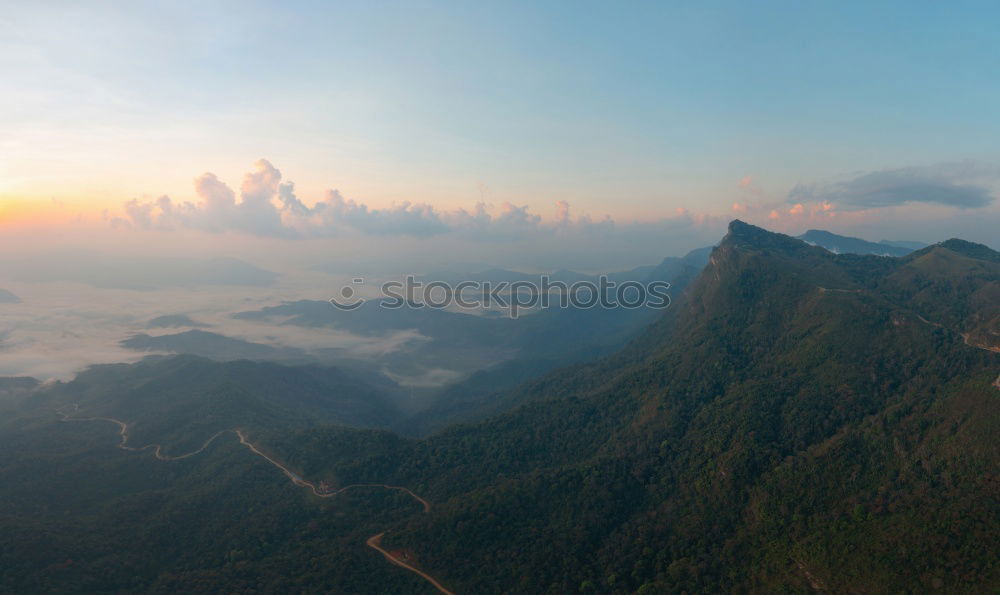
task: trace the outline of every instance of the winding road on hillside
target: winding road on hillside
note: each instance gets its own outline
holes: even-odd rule
[[[970,337],[971,333],[962,333],[953,330],[941,324],[928,320],[919,314],[913,313],[921,322],[929,325],[961,336],[965,345],[978,349],[995,353],[1000,353],[1000,347],[975,343],[970,341]],[[861,289],[834,289],[822,287],[818,287],[821,293],[835,292],[846,293],[860,293]],[[992,385],[1000,390],[1000,376],[999,375]]]
[[[974,348],[995,353],[1000,353],[1000,348],[989,345],[982,345],[970,341],[970,333],[961,333],[953,330],[941,324],[931,321],[916,313],[913,314],[923,323],[950,333],[954,333],[961,336],[965,345]],[[826,587],[822,581],[810,572],[803,562],[797,559],[793,559],[799,570],[806,579],[813,590],[818,592],[825,591]],[[820,293],[860,293],[861,289],[835,289],[822,287],[818,287]],[[992,384],[992,386],[1000,390],[1000,376],[999,374]]]
[[[916,313],[917,317],[921,322],[946,331],[959,334],[962,338],[965,345],[982,350],[1000,354],[1000,348],[995,347],[988,345],[982,345],[970,342],[970,333],[959,333],[940,324],[931,321]],[[991,385],[1000,390],[1000,374]]]
[[[987,345],[982,345],[970,342],[970,337],[971,333],[959,333],[943,325],[928,320],[921,315],[917,314],[916,316],[923,322],[927,324],[946,331],[958,334],[961,336],[965,345],[979,349],[996,353],[1000,353],[1000,348]]]
[[[366,541],[366,545],[378,551],[391,563],[395,565],[400,566],[417,574],[429,582],[442,593],[449,595],[455,595],[431,576],[409,565],[404,561],[394,556],[388,551],[381,547],[381,541],[384,535],[384,532],[371,537]]]
[[[202,452],[207,448],[220,436],[227,433],[235,434],[240,444],[278,469],[296,486],[307,488],[316,496],[322,498],[329,498],[350,490],[361,488],[377,488],[404,492],[422,505],[424,514],[430,512],[431,506],[429,502],[405,487],[385,484],[353,484],[336,489],[329,489],[315,484],[303,478],[253,444],[240,428],[221,430],[210,437],[196,450],[180,455],[173,456],[164,454],[161,444],[151,444],[140,447],[128,446],[128,424],[120,419],[105,417],[72,417],[65,411],[69,407],[64,407],[57,410],[61,422],[86,421],[104,421],[118,425],[120,440],[118,448],[129,451],[138,452],[152,449],[155,458],[162,461],[175,461],[189,458]],[[379,552],[386,560],[419,576],[444,595],[454,595],[435,578],[381,547],[381,541],[386,532],[381,532],[367,539],[366,546]],[[77,413],[79,409],[78,405],[72,404],[72,413]]]

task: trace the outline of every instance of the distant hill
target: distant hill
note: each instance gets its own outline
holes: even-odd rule
[[[493,284],[502,283],[529,282],[537,282],[541,274],[528,273],[493,267],[480,271],[438,271],[421,276],[417,279],[425,283],[434,282],[442,282],[454,285],[464,281],[482,282],[489,282]]]
[[[38,386],[40,382],[36,379],[31,377],[0,377],[0,392],[7,391],[27,391],[32,390]]]
[[[892,294],[895,299],[908,303],[925,318],[959,333],[968,341],[1000,351],[1000,284],[997,279],[1000,268],[1000,254],[984,245],[952,239],[912,253],[902,259],[905,264],[887,278],[884,289]]]
[[[18,296],[9,291],[5,289],[0,288],[0,304],[15,304],[23,302]]]
[[[430,587],[360,545],[377,533],[385,550],[399,553],[457,593],[694,593],[907,592],[990,593],[1000,591],[998,476],[1000,465],[1000,353],[995,328],[1000,280],[1000,255],[984,246],[951,239],[899,258],[833,252],[735,220],[705,266],[668,308],[623,348],[606,357],[549,371],[495,368],[467,386],[488,385],[504,374],[527,381],[499,396],[507,406],[500,414],[443,429],[420,441],[379,430],[344,427],[345,419],[383,421],[378,395],[335,372],[247,362],[220,363],[180,356],[94,369],[73,382],[42,391],[18,433],[0,431],[5,463],[0,468],[0,517],[9,547],[0,549],[4,586],[13,593],[58,590],[181,592],[266,591],[412,592]],[[72,401],[97,414],[114,412],[135,423],[135,439],[192,445],[226,421],[252,427],[262,449],[300,474],[336,485],[385,484],[410,488],[432,505],[428,513],[404,494],[373,490],[320,501],[290,485],[288,478],[229,442],[197,459],[163,465],[113,449],[114,429],[57,423],[52,406]],[[142,535],[142,549],[126,538]]]
[[[186,315],[178,314],[166,315],[156,317],[150,320],[147,324],[147,328],[170,328],[181,327],[206,328],[210,326],[196,321]]]
[[[0,409],[6,409],[10,407],[20,405],[20,399],[28,395],[37,388],[40,384],[37,379],[29,377],[0,377]]]
[[[915,242],[885,242],[879,243],[871,242],[858,238],[838,235],[824,230],[810,230],[797,237],[808,243],[822,247],[832,252],[840,254],[870,254],[884,256],[904,256],[917,248],[901,245],[906,244],[913,246],[920,244]]]
[[[955,591],[991,591],[1000,585],[1000,550],[992,545],[1000,518],[993,502],[996,480],[982,470],[1000,467],[1000,448],[991,436],[1000,429],[996,381],[1000,366],[999,343],[963,336],[993,317],[1000,274],[996,253],[968,243],[947,242],[899,260],[831,252],[736,221],[702,273],[672,310],[620,353],[601,362],[555,372],[520,388],[522,407],[478,425],[443,431],[400,457],[399,466],[379,474],[400,481],[421,481],[441,507],[432,517],[414,518],[386,537],[390,546],[418,551],[422,564],[457,591],[479,592],[491,585],[515,585],[524,592],[571,592],[589,583],[599,592],[834,591],[920,591],[936,586]],[[449,561],[460,546],[464,563],[460,568]]]
[[[518,404],[517,393],[511,389],[558,367],[589,360],[611,353],[634,336],[643,327],[662,315],[662,311],[626,310],[569,310],[543,312],[519,322],[520,349],[513,358],[477,371],[465,380],[444,389],[433,406],[412,419],[407,419],[401,429],[408,433],[425,434],[450,424],[474,421],[510,408]],[[671,283],[671,294],[679,297],[685,288],[701,271],[707,263],[712,247],[694,250],[683,257],[667,257],[658,265],[609,274],[612,282],[666,280]]]
[[[161,443],[176,452],[195,447],[219,430],[236,427],[267,429],[303,427],[324,423],[358,426],[387,426],[400,415],[393,403],[392,392],[399,389],[385,378],[375,380],[336,368],[316,366],[284,366],[272,363],[246,361],[218,362],[187,355],[169,357],[154,357],[135,364],[118,364],[95,366],[81,373],[72,381],[45,388],[37,398],[42,402],[61,405],[74,404],[87,416],[111,416],[130,423],[129,436],[136,444]]]
[[[672,280],[685,272],[685,267],[693,267],[695,274],[705,265],[712,246],[694,250],[682,257],[666,257],[658,265],[645,265],[626,270],[606,273],[607,278],[618,283],[628,281]],[[467,281],[499,283],[528,282],[539,283],[542,274],[526,273],[497,268],[493,268],[478,272],[442,272],[425,275],[419,279],[424,282],[442,281],[452,284]],[[584,273],[565,269],[561,269],[545,275],[552,281],[559,281],[569,284],[581,281],[596,282],[601,275]]]
[[[500,396],[520,383],[560,366],[593,359],[613,352],[662,314],[662,310],[651,308],[551,308],[513,320],[505,317],[478,316],[428,308],[381,308],[378,300],[370,300],[353,311],[343,311],[321,301],[300,301],[234,314],[239,320],[276,321],[286,325],[336,328],[371,337],[386,336],[391,333],[414,330],[429,341],[415,341],[412,347],[384,356],[383,361],[388,368],[441,367],[471,375],[443,389],[434,404],[415,418],[403,420],[398,429],[409,434],[424,434],[452,423],[472,421],[503,410],[514,403]],[[659,265],[610,274],[609,278],[614,282],[659,280],[671,282],[670,295],[678,295],[706,264],[711,248],[702,248],[682,257],[667,257]],[[537,276],[493,269],[473,278],[484,281],[539,280]],[[582,280],[596,281],[596,278],[563,270],[553,274],[566,283]]]
[[[879,244],[913,250],[918,250],[927,247],[927,243],[916,241],[897,241],[881,240]]]
[[[140,333],[122,341],[121,346],[138,351],[187,354],[225,361],[242,359],[257,360],[290,360],[303,361],[306,355],[299,349],[287,347],[279,347],[232,338],[216,333],[194,329],[179,333],[154,336]]]
[[[688,282],[697,276],[708,263],[710,255],[714,247],[710,246],[694,250],[682,257],[668,257],[645,273],[645,278],[639,280],[661,280],[670,281],[675,288],[681,289],[686,286]]]

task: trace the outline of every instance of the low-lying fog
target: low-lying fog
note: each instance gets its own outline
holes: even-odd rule
[[[0,303],[0,376],[31,376],[43,380],[72,378],[76,372],[92,364],[135,361],[157,351],[139,351],[122,346],[121,342],[139,333],[155,336],[176,334],[194,329],[282,349],[297,349],[308,355],[319,350],[341,349],[357,358],[374,358],[421,341],[419,333],[409,330],[366,336],[329,328],[313,328],[234,318],[233,314],[297,300],[327,300],[335,287],[336,279],[327,275],[301,273],[282,276],[272,287],[211,285],[140,290],[96,288],[82,283],[60,282],[5,282],[5,289],[20,299],[20,303]],[[183,318],[155,321],[161,317],[174,315],[186,316],[194,326],[186,324]]]

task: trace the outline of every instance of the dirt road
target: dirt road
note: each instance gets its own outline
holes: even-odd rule
[[[385,484],[353,484],[336,489],[322,489],[315,484],[301,477],[275,458],[267,454],[249,440],[245,433],[239,428],[222,430],[214,434],[199,449],[180,455],[172,456],[163,454],[161,444],[151,444],[140,447],[128,446],[128,424],[120,419],[105,417],[72,417],[64,411],[68,406],[57,410],[61,422],[90,421],[105,421],[119,426],[120,443],[116,446],[121,449],[136,452],[152,449],[156,459],[163,461],[174,461],[189,458],[202,452],[211,445],[214,440],[223,434],[231,432],[235,434],[240,444],[278,469],[296,486],[307,488],[316,496],[322,498],[329,498],[350,490],[362,488],[375,488],[400,491],[405,493],[421,504],[424,513],[430,512],[431,507],[429,502],[405,487]],[[426,580],[440,592],[449,595],[455,595],[440,584],[435,578],[402,560],[396,558],[380,546],[385,531],[369,538],[366,542],[367,546],[376,550],[389,562],[416,574]],[[79,408],[75,403],[72,407],[73,413],[79,412]]]
[[[446,595],[455,595],[439,583],[436,579],[422,571],[393,556],[390,552],[381,547],[381,541],[384,535],[384,532],[371,537],[366,541],[366,545],[378,551],[391,563],[401,567],[422,577],[434,586],[437,590]]]

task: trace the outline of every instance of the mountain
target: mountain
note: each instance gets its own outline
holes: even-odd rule
[[[380,469],[359,465],[332,466],[339,478],[379,478],[419,486],[438,506],[432,515],[412,518],[385,537],[390,547],[416,552],[422,566],[457,592],[527,591],[692,592],[744,590],[920,591],[932,588],[989,591],[1000,585],[1000,552],[992,545],[1000,518],[994,499],[1000,451],[991,437],[1000,427],[995,383],[1000,366],[993,344],[967,343],[958,329],[936,321],[977,320],[978,296],[996,290],[1000,277],[994,254],[953,242],[935,246],[910,260],[835,254],[736,221],[680,304],[622,352],[601,362],[557,372],[523,387],[520,408],[477,425],[454,428],[379,459],[393,462]],[[903,285],[913,292],[924,282],[954,289],[947,294],[968,297],[968,301],[935,303],[933,310],[900,294]],[[331,439],[316,431],[274,447],[299,459],[308,457],[298,444]],[[331,462],[314,459],[302,465],[320,474]],[[961,269],[926,266],[940,258]],[[962,269],[984,270],[980,277],[967,278]],[[918,272],[927,278],[907,285]]]
[[[284,366],[169,358],[118,368],[100,369],[74,386],[39,392],[34,413],[2,422],[0,446],[9,457],[0,470],[0,520],[9,547],[0,548],[0,584],[14,593],[44,590],[187,592],[250,591],[429,592],[428,582],[363,545],[377,538],[386,552],[420,568],[455,593],[544,592],[668,593],[697,592],[994,592],[1000,589],[1000,549],[997,544],[1000,453],[999,347],[992,332],[1000,277],[1000,253],[954,239],[899,258],[835,253],[734,220],[705,267],[673,304],[622,349],[595,362],[573,364],[531,379],[501,396],[510,408],[486,419],[447,428],[419,441],[379,430],[283,421],[283,416],[253,412],[325,408],[328,383]],[[113,428],[55,422],[51,406],[75,401],[96,414],[130,416],[137,428],[166,416],[170,424],[145,428],[147,439],[167,440],[175,432],[217,428],[203,407],[218,383],[242,397],[223,401],[225,418],[253,427],[258,446],[300,476],[340,487],[359,484],[405,486],[429,502],[425,511],[399,490],[372,489],[319,500],[231,439],[190,460],[169,463],[115,450]]]
[[[0,288],[0,304],[16,304],[21,303],[22,300],[16,295],[9,291],[5,289]]]
[[[908,246],[901,245],[897,242],[891,243],[884,242],[878,243],[871,242],[858,238],[837,235],[823,230],[810,230],[797,237],[808,243],[822,247],[834,253],[871,254],[885,256],[903,256],[912,252],[915,248]],[[913,245],[918,243],[907,243]]]
[[[680,273],[687,272],[684,267],[692,267],[695,275],[705,265],[712,247],[705,247],[694,250],[682,257],[666,257],[658,265],[646,265],[627,270],[610,272],[605,275],[608,279],[617,283],[628,281],[637,281],[641,282],[655,280],[673,281]],[[498,268],[494,268],[477,273],[441,272],[425,275],[420,280],[424,282],[441,281],[454,285],[464,281],[499,283],[530,282],[539,284],[542,275],[512,271]],[[596,283],[601,275],[583,273],[566,269],[561,269],[546,275],[551,280],[570,284],[583,281]]]
[[[466,379],[444,389],[431,407],[406,422],[406,427],[398,429],[412,434],[423,435],[455,423],[468,423],[505,410],[519,403],[520,396],[515,387],[556,368],[598,358],[614,352],[663,313],[659,310],[639,309],[582,310],[569,308],[546,311],[524,319],[518,336],[523,338],[516,357],[477,371]],[[712,248],[696,249],[683,257],[667,257],[660,264],[607,275],[610,280],[619,283],[630,281],[667,281],[671,283],[671,295],[679,295],[706,265]]]
[[[312,366],[283,366],[272,363],[243,361],[217,362],[193,356],[183,355],[170,357],[152,357],[135,364],[117,364],[94,366],[81,373],[71,382],[45,387],[36,397],[39,402],[63,407],[70,405],[82,416],[108,416],[124,420],[130,424],[129,435],[137,444],[160,443],[181,450],[200,444],[215,432],[234,427],[266,429],[305,427],[325,422],[363,427],[385,426],[395,422],[399,414],[393,403],[392,393],[399,388],[384,378],[377,379],[330,367]]]
[[[28,396],[40,385],[37,379],[29,377],[0,377],[0,410],[15,408],[21,404],[21,399]]]
[[[879,244],[912,250],[919,250],[928,246],[927,243],[916,241],[897,241],[881,240]]]
[[[492,284],[523,282],[538,282],[540,274],[527,273],[494,267],[477,272],[447,271],[437,271],[422,276],[418,279],[424,283],[441,282],[451,285],[456,285],[464,281],[471,281],[479,283],[488,282]]]
[[[150,320],[147,324],[147,328],[173,328],[178,327],[207,328],[209,325],[197,322],[186,315],[178,314],[173,315],[165,315],[156,317]]]
[[[682,257],[667,257],[657,265],[647,272],[645,279],[670,281],[676,287],[682,288],[699,273],[708,264],[710,255],[714,247],[710,246],[694,250]]]
[[[578,272],[567,269],[560,269],[550,274],[550,279],[553,281],[562,282],[571,285],[575,283],[586,281],[593,281],[596,277],[596,276]]]
[[[999,520],[990,500],[997,481],[976,470],[997,467],[1000,453],[985,437],[1000,428],[993,383],[998,371],[998,354],[964,342],[959,329],[938,322],[973,320],[987,304],[975,298],[998,288],[1000,271],[989,252],[946,243],[904,261],[832,253],[736,221],[682,302],[622,353],[596,365],[564,371],[531,384],[523,407],[479,426],[446,431],[401,461],[399,480],[422,481],[443,509],[429,518],[414,518],[390,543],[420,552],[422,563],[457,590],[492,591],[487,585],[517,585],[518,590],[576,590],[588,585],[599,591],[715,591],[823,587],[836,591],[921,590],[941,583],[957,590],[997,582],[997,552],[980,550]],[[900,288],[915,290],[924,283],[939,285],[963,300],[915,304]],[[467,572],[450,563],[457,554],[460,547]],[[962,274],[967,269],[983,270],[978,278]]]
[[[216,333],[194,329],[184,332],[154,336],[142,333],[136,334],[120,342],[122,346],[136,351],[187,354],[224,361],[244,359],[260,361],[304,361],[308,359],[302,350],[289,347],[277,347],[230,337]]]
[[[393,333],[418,332],[418,339],[380,357],[379,362],[401,382],[431,371],[445,370],[459,380],[443,383],[430,404],[420,414],[403,421],[396,429],[409,435],[424,435],[453,423],[474,421],[511,407],[517,401],[505,395],[518,384],[563,365],[586,361],[613,353],[663,313],[659,308],[552,307],[513,319],[503,316],[474,315],[425,307],[385,308],[380,300],[369,300],[350,312],[333,307],[327,302],[303,300],[235,314],[234,318],[313,328],[329,327],[371,337],[391,337]],[[661,281],[671,282],[670,294],[677,296],[707,263],[710,248],[696,250],[682,257],[667,257],[658,265],[610,274],[608,278],[615,283]],[[510,280],[538,282],[540,276],[494,269],[475,278],[493,281]],[[580,280],[597,281],[576,272],[558,271],[552,277],[568,284]]]
[[[17,392],[28,392],[36,388],[40,382],[37,379],[29,377],[0,377],[0,393]]]
[[[969,343],[993,349],[1000,349],[1000,284],[996,283],[997,270],[1000,266],[1000,254],[984,245],[953,239],[913,253],[904,258],[904,265],[887,278],[884,288],[897,300],[908,303],[927,320],[958,333]]]

